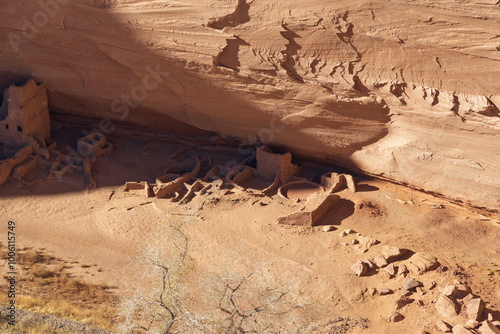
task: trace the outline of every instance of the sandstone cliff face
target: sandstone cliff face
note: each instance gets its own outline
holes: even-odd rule
[[[216,132],[224,136],[265,143],[292,150],[295,154],[338,163],[477,205],[500,209],[500,121],[498,107],[500,103],[500,4],[497,0],[433,0],[365,1],[297,0],[291,1],[233,0],[219,1],[69,0],[13,1],[1,0],[0,24],[0,89],[13,81],[32,77],[48,86],[51,111],[69,114],[118,121],[160,132],[194,134],[202,133],[198,129]]]

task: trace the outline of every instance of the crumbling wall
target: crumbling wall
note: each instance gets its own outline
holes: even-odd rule
[[[14,176],[15,176],[19,179],[21,179],[26,176],[29,172],[35,169],[38,165],[38,161],[39,157],[37,156],[32,156],[27,159],[21,164],[14,169]]]
[[[107,142],[106,137],[102,133],[98,132],[94,132],[77,140],[77,150],[80,155],[85,157],[94,158],[109,154],[113,151],[113,145]]]
[[[18,165],[23,162],[26,158],[32,154],[33,150],[32,146],[26,146],[17,152],[15,156],[0,163],[0,185],[6,182],[6,181],[11,174],[13,169]]]
[[[293,213],[286,216],[280,217],[276,220],[276,224],[287,225],[293,225],[314,226],[325,214],[336,206],[340,201],[340,196],[332,194],[326,195],[326,197],[324,193],[319,193],[310,196],[306,202],[305,209],[304,207],[303,211]]]
[[[259,148],[258,147],[256,153],[257,167],[257,171],[260,176],[266,179],[270,180],[274,179],[275,175],[279,174],[281,182],[284,183],[288,182],[292,176],[297,172],[298,168],[292,162],[292,155],[288,152],[284,154],[279,154],[273,153],[267,146],[263,146]]]

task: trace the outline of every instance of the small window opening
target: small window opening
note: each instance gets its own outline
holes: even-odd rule
[[[17,130],[18,132],[22,132],[23,130],[21,126],[17,126]]]
[[[5,129],[9,129],[9,125],[7,124],[5,124]]]

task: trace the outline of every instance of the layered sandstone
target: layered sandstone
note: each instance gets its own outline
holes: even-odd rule
[[[262,1],[244,1],[43,0],[39,2],[21,0],[2,2],[0,37],[0,89],[13,82],[32,78],[47,85],[51,112],[96,118],[107,129],[112,124],[126,124],[157,132],[196,135],[210,131],[229,137],[281,147],[299,155],[339,164],[488,208],[500,208],[500,117],[496,105],[500,105],[500,6],[497,0],[330,1],[326,0]]]

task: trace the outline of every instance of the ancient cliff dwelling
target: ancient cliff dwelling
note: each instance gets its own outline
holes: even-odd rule
[[[0,294],[0,333],[47,333],[323,334],[500,334],[500,26],[500,2],[496,0],[304,0],[150,1],[128,0],[21,0],[1,2],[0,19]]]

